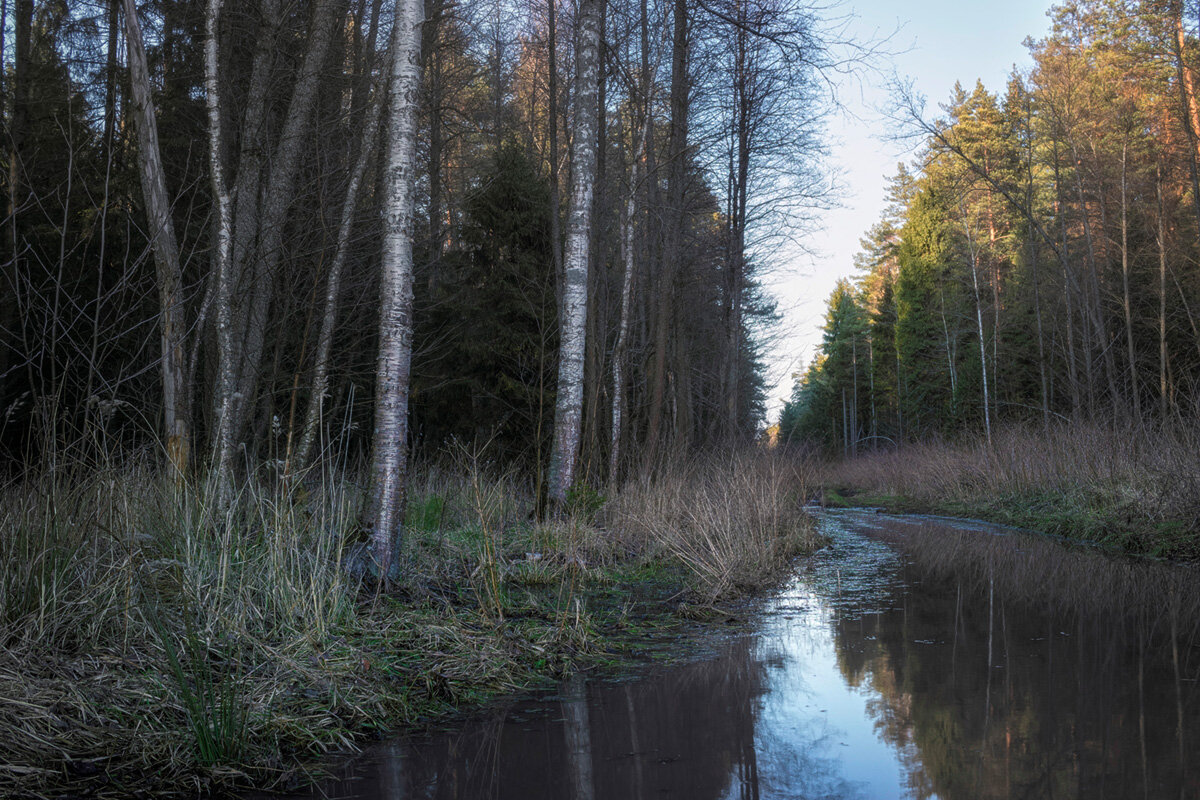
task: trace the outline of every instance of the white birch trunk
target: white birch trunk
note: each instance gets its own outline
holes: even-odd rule
[[[216,319],[219,369],[217,430],[213,440],[212,479],[218,508],[225,509],[231,503],[233,439],[232,426],[236,387],[236,352],[233,345],[231,312],[233,295],[231,254],[232,250],[233,218],[231,199],[227,186],[221,157],[223,145],[218,76],[218,24],[222,0],[208,0],[206,16],[205,65],[206,104],[208,109],[210,175],[217,214],[217,236],[214,268],[216,272]]]
[[[379,342],[377,366],[370,516],[372,554],[382,581],[394,579],[402,531],[407,469],[408,405],[412,344],[413,264],[412,260],[413,188],[415,171],[416,115],[420,68],[420,30],[423,14],[423,0],[396,0],[392,50],[389,122],[386,163]]]
[[[168,457],[179,479],[188,471],[190,430],[187,409],[184,363],[184,340],[186,327],[181,296],[182,274],[177,243],[165,181],[147,62],[135,0],[123,0],[135,126],[138,138],[138,166],[156,267],[160,306],[160,365],[162,373],[166,442]]]
[[[295,452],[288,460],[290,469],[301,470],[305,467],[323,417],[324,401],[328,386],[329,359],[336,322],[337,301],[340,290],[340,280],[349,252],[355,211],[360,189],[374,149],[386,95],[385,82],[391,63],[389,56],[378,81],[362,132],[358,158],[354,168],[343,205],[336,250],[328,278],[323,318],[315,358],[313,381],[305,424],[300,443]]]
[[[578,33],[575,105],[572,123],[573,133],[571,144],[572,184],[564,265],[564,287],[561,307],[559,369],[555,414],[554,439],[549,468],[549,499],[561,507],[573,482],[581,431],[587,309],[588,257],[595,175],[598,116],[600,6],[599,0],[581,0],[577,18]]]
[[[984,418],[986,439],[989,449],[992,444],[988,379],[986,351],[978,276],[978,250],[972,236],[969,221],[965,210],[960,205],[960,215],[962,216],[967,242],[973,282],[973,291],[976,309],[977,325],[977,333],[981,362]]]

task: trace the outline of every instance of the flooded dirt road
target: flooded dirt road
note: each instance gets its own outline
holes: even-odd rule
[[[568,680],[555,695],[510,704],[447,732],[388,743],[365,752],[317,795],[337,798],[558,800],[780,798],[862,799],[873,798],[1200,798],[1200,655],[1195,572],[1186,568],[1130,562],[1047,542],[983,524],[852,511],[825,513],[820,523],[832,542],[764,606],[753,632],[717,638],[698,660],[621,682]]]

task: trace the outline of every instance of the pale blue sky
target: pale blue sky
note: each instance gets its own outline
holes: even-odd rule
[[[849,113],[830,120],[829,133],[836,143],[832,148],[832,172],[843,187],[842,207],[820,215],[823,229],[803,239],[811,255],[796,255],[777,275],[772,285],[784,315],[780,341],[772,346],[768,361],[773,389],[768,419],[773,422],[792,385],[791,374],[810,361],[820,342],[825,303],[839,277],[853,275],[853,259],[859,240],[882,212],[885,177],[894,174],[896,163],[911,158],[903,143],[890,140],[895,128],[875,110],[887,104],[887,94],[879,77],[868,77],[866,84],[844,79],[838,92]],[[1013,66],[1025,71],[1032,64],[1022,43],[1027,36],[1041,38],[1048,32],[1050,0],[1010,0],[1006,3],[941,0],[896,3],[883,0],[846,0],[841,12],[855,15],[849,30],[861,40],[888,34],[899,27],[890,45],[898,53],[879,67],[882,73],[894,72],[912,79],[915,90],[927,98],[930,113],[949,98],[956,80],[970,89],[978,77],[992,92],[1002,92]]]

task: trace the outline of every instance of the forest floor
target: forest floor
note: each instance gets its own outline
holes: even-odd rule
[[[1200,432],[1179,424],[1159,427],[1065,423],[1046,428],[1013,426],[997,431],[990,447],[981,439],[953,443],[941,442],[908,445],[896,451],[869,453],[827,464],[818,476],[828,505],[876,506],[894,511],[978,518],[1093,543],[1116,551],[1172,559],[1200,559]]]
[[[758,453],[674,467],[652,481],[632,481],[608,499],[588,489],[575,492],[570,516],[548,522],[532,522],[530,494],[508,476],[486,476],[477,459],[420,469],[409,493],[402,583],[385,594],[354,579],[342,565],[360,533],[355,525],[362,492],[351,481],[328,479],[307,490],[246,490],[237,508],[218,518],[197,491],[177,488],[155,471],[130,467],[31,478],[0,496],[0,749],[0,796],[189,796],[241,787],[293,788],[311,781],[327,754],[533,687],[581,667],[609,669],[675,653],[689,632],[736,618],[732,604],[778,581],[793,558],[820,545],[812,523],[800,508],[807,489],[805,468],[781,457]]]

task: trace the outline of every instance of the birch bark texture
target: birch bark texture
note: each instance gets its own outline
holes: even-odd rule
[[[204,48],[206,100],[209,131],[209,165],[217,222],[214,271],[216,278],[216,319],[218,358],[217,427],[213,442],[213,452],[210,476],[219,509],[226,509],[231,502],[232,442],[233,407],[236,390],[236,353],[234,349],[232,331],[232,273],[233,209],[222,160],[223,142],[219,92],[218,32],[222,0],[208,0],[205,19],[206,35]]]
[[[238,326],[238,342],[242,349],[237,390],[245,400],[235,404],[234,435],[239,435],[257,391],[268,328],[269,314],[274,300],[277,278],[284,251],[284,236],[288,213],[294,201],[304,148],[311,134],[311,125],[316,109],[322,69],[334,41],[342,3],[338,0],[319,0],[315,4],[307,47],[273,154],[262,201],[257,238],[257,250],[250,264],[234,262],[245,286],[248,279],[251,290],[235,298],[235,321]]]
[[[559,369],[555,414],[554,438],[549,467],[548,490],[550,502],[561,507],[573,482],[581,434],[588,286],[589,248],[597,157],[600,17],[600,0],[581,0],[577,16],[576,99],[572,121],[573,136],[571,142],[572,188],[569,206],[567,239],[564,257],[564,283],[561,307]]]
[[[166,186],[146,55],[135,0],[123,0],[134,121],[138,142],[138,167],[150,237],[156,268],[159,298],[160,360],[164,407],[164,422],[168,458],[179,478],[187,473],[189,460],[190,430],[184,364],[186,325],[181,295],[182,277],[178,245]]]
[[[230,191],[222,172],[222,188],[218,190],[218,238],[216,312],[219,373],[215,405],[218,420],[212,459],[221,507],[228,504],[235,454],[255,399],[261,370],[269,316],[282,255],[285,219],[295,199],[295,190],[304,148],[316,107],[322,68],[334,40],[342,0],[317,0],[313,6],[307,43],[275,145],[268,141],[267,109],[281,13],[279,0],[260,0],[261,18],[241,125],[240,142],[233,174],[235,190]],[[216,52],[210,69],[206,61],[209,107],[211,163],[221,159],[224,147],[220,108],[212,106],[218,96]],[[212,1],[208,13],[214,49],[219,45]],[[221,254],[221,237],[229,235],[228,252]],[[224,191],[228,215],[219,196]]]
[[[384,186],[381,300],[370,499],[371,550],[381,580],[388,581],[396,576],[397,556],[401,542],[407,469],[408,407],[412,349],[413,271],[412,246],[417,107],[420,70],[420,32],[423,19],[423,0],[396,0],[393,32],[388,127]]]

